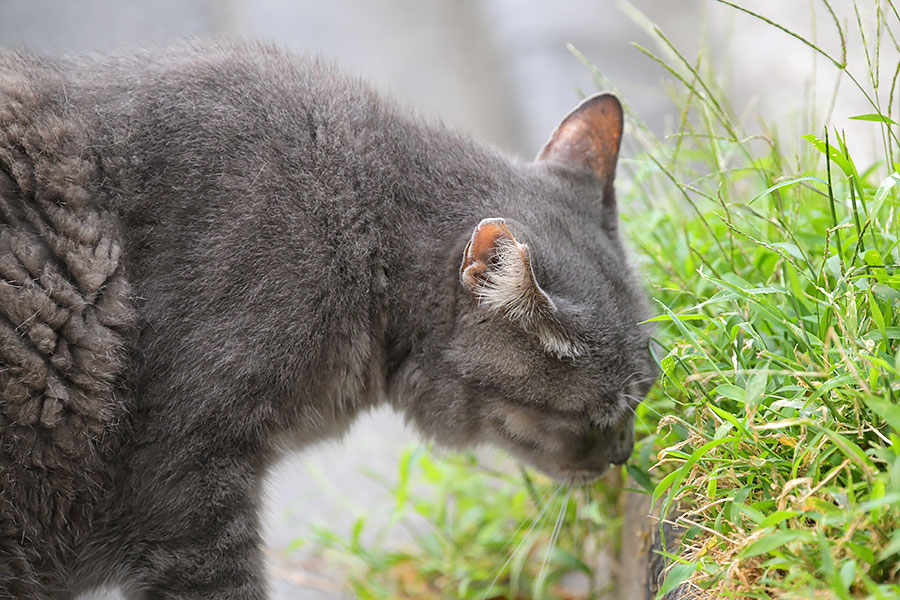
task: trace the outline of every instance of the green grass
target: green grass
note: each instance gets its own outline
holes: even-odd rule
[[[880,47],[897,49],[900,15],[883,1],[873,18],[819,24],[839,28],[842,47],[830,53],[785,24],[769,23],[816,53],[833,77],[843,76],[869,107],[858,118],[869,123],[883,142],[878,162],[859,166],[847,148],[854,143],[808,110],[807,122],[818,123],[803,139],[779,139],[776,126],[754,118],[752,131],[736,116],[707,55],[686,59],[657,28],[647,26],[659,44],[645,53],[671,73],[669,91],[678,109],[677,133],[658,140],[631,113],[628,132],[639,146],[619,172],[621,205],[634,207],[624,223],[658,308],[661,380],[638,410],[637,445],[628,468],[588,489],[566,493],[538,475],[505,475],[485,469],[466,456],[437,457],[424,450],[411,451],[401,463],[393,527],[414,513],[420,524],[407,550],[389,549],[378,541],[362,544],[363,520],[350,540],[320,530],[319,539],[350,564],[354,589],[361,598],[470,598],[601,597],[602,588],[565,596],[559,580],[574,571],[594,580],[599,548],[618,545],[623,476],[648,493],[664,514],[677,514],[687,533],[673,556],[668,583],[684,582],[712,598],[900,598],[900,177],[897,165],[899,124],[895,65],[878,65]],[[846,47],[862,44],[866,61],[862,74],[847,70]],[[736,6],[743,21],[766,18]],[[598,73],[598,87],[610,87]]]
[[[512,598],[555,597],[563,576],[580,575],[579,597],[597,597],[606,590],[593,585],[593,563],[617,533],[618,521],[611,517],[614,496],[587,489],[568,490],[539,474],[509,469],[498,471],[479,463],[472,454],[437,455],[429,447],[413,447],[404,452],[398,466],[396,481],[388,484],[395,504],[387,523],[368,516],[358,517],[350,536],[341,536],[325,526],[314,529],[312,540],[347,571],[350,588],[359,599],[439,598],[458,599]],[[398,526],[415,542],[409,547],[387,545],[385,537]]]
[[[671,574],[716,597],[900,598],[900,315],[900,270],[896,123],[889,119],[893,101],[870,61],[866,79],[845,71],[845,53],[836,58],[782,25],[775,25],[806,44],[852,82],[871,109],[859,117],[881,131],[882,159],[874,165],[856,166],[843,133],[825,128],[803,136],[808,146],[789,156],[767,123],[754,136],[737,120],[704,57],[689,63],[659,34],[662,57],[681,86],[675,91],[684,108],[679,135],[661,141],[645,135],[645,155],[633,162],[634,200],[653,199],[652,208],[629,228],[640,249],[660,310],[663,379],[655,394],[666,407],[652,443],[658,448],[652,496],[666,514],[676,510],[688,533],[674,560],[682,565]],[[876,41],[897,46],[891,28],[900,27],[900,18],[886,5],[889,14],[878,14],[879,35],[860,19],[854,32],[841,30],[842,41],[862,32],[869,60],[877,58]]]

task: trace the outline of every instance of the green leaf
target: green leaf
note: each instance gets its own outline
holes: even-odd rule
[[[875,283],[871,288],[873,293],[881,300],[885,302],[890,306],[895,306],[900,308],[900,291],[899,291],[893,287],[879,283]],[[897,280],[898,287],[900,287],[900,279]],[[886,276],[884,279],[888,279]]]
[[[740,430],[744,433],[749,433],[745,427],[739,422],[735,416],[713,404],[708,404],[708,407],[719,416],[726,421],[730,423]]]
[[[881,334],[882,340],[882,348],[887,351],[888,345],[887,326],[882,312],[877,301],[871,292],[866,293],[871,315],[873,321],[877,326]]]
[[[869,458],[858,445],[846,437],[832,430],[824,428],[820,428],[821,432],[831,439],[844,455],[861,468],[867,477],[871,477],[876,468]]]
[[[666,477],[663,481],[668,480],[670,476],[674,476],[671,481],[671,487],[676,489],[680,485],[686,475],[689,474],[694,464],[711,450],[728,442],[735,442],[735,437],[728,437],[722,439],[709,441],[694,451],[685,463]],[[663,482],[661,482],[654,494],[654,500],[659,497],[658,491]]]
[[[844,590],[849,590],[850,587],[855,579],[857,568],[857,562],[850,560],[843,564],[840,570],[840,580]]]
[[[875,555],[873,550],[867,546],[851,542],[847,542],[847,547],[861,560],[871,565],[875,563]]]
[[[855,507],[859,513],[875,510],[884,506],[897,506],[900,502],[900,493],[896,492],[892,492],[881,497],[877,497],[862,503]]]
[[[652,491],[654,486],[650,477],[645,471],[636,466],[629,463],[626,467],[627,472],[638,485],[649,492]]]
[[[894,125],[898,125],[898,123],[887,117],[883,115],[875,113],[871,113],[867,114],[852,116],[848,119],[864,121],[880,122],[889,124]]]
[[[708,321],[712,320],[709,316],[701,314],[681,314],[677,315],[677,319],[681,321],[704,320]],[[659,315],[641,322],[640,324],[654,322],[671,322],[675,320],[672,316],[667,314],[663,315]]]
[[[739,555],[743,558],[747,558],[768,553],[793,541],[802,539],[807,541],[812,540],[814,536],[810,532],[803,530],[780,530],[756,540],[744,549]]]
[[[894,172],[883,180],[875,194],[872,211],[872,215],[877,215],[888,197],[888,192],[900,184],[900,174]]]
[[[744,401],[748,406],[753,407],[757,406],[762,400],[765,394],[768,376],[764,369],[768,368],[768,364],[764,364],[762,369],[754,372],[751,377],[747,387]]]
[[[900,404],[892,403],[885,398],[873,396],[864,396],[863,401],[868,407],[892,427],[895,431],[900,432]]]
[[[712,439],[721,439],[735,427],[730,423],[726,422],[718,426]]]
[[[295,551],[304,546],[307,542],[306,538],[299,537],[293,539],[288,545],[284,547],[283,551],[285,554],[289,554]]]
[[[806,259],[803,253],[797,245],[792,243],[786,242],[776,242],[771,244],[773,246],[785,250],[789,255],[798,260],[802,261]]]
[[[864,339],[870,339],[874,341],[879,341],[883,339],[891,340],[894,339],[900,339],[900,327],[895,327],[885,327],[884,334],[879,331],[871,331],[864,335]]]
[[[806,181],[814,181],[827,186],[827,182],[819,178],[810,176],[803,176],[805,177],[794,178],[780,182],[759,193],[747,203],[749,205],[779,189]]]
[[[742,502],[734,501],[734,509],[746,516],[757,525],[762,522],[764,518],[761,512]]]
[[[826,154],[830,160],[836,164],[842,170],[846,176],[852,175],[854,171],[847,159],[842,155],[836,146],[829,144],[826,152],[826,146],[825,142],[816,136],[811,134],[801,136],[808,141],[818,150],[823,154]]]
[[[657,485],[652,494],[652,502],[654,503],[671,487],[672,483],[679,474],[679,470],[675,470],[665,476]]]
[[[867,265],[874,266],[883,266],[884,262],[878,251],[875,249],[868,249],[863,256],[863,258]]]
[[[769,515],[758,524],[757,529],[764,529],[800,515],[800,511],[778,511]]]
[[[718,370],[716,363],[708,354],[694,333],[689,330],[683,323],[681,319],[664,304],[658,300],[654,299],[664,311],[672,320],[681,333],[686,337],[702,356],[704,356],[708,362]]]
[[[730,384],[723,384],[716,387],[716,392],[726,398],[742,403],[744,403],[747,392],[742,388],[738,386]]]
[[[890,541],[882,550],[879,554],[879,560],[884,560],[891,556],[900,552],[900,530],[896,530],[893,535]]]
[[[895,366],[895,372],[900,373],[900,349],[899,348],[894,362],[895,362],[894,368]]]
[[[395,503],[395,513],[401,514],[409,497],[410,477],[412,472],[420,461],[424,450],[423,446],[415,446],[417,447],[404,451],[398,463],[398,482],[394,491]]]
[[[351,538],[351,543],[352,547],[357,549],[361,549],[361,545],[360,542],[366,519],[365,517],[359,517],[355,522],[352,529]]]
[[[689,579],[689,578],[697,569],[698,563],[689,563],[687,564],[677,564],[672,567],[667,574],[663,584],[660,588],[656,596],[657,600],[661,599],[667,594]]]

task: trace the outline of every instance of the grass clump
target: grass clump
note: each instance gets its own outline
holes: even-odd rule
[[[661,141],[645,135],[646,153],[633,163],[633,199],[653,198],[653,206],[631,231],[642,252],[660,311],[663,378],[657,394],[672,406],[661,419],[644,410],[644,419],[658,422],[652,496],[686,531],[669,575],[712,597],[773,597],[900,598],[900,266],[898,208],[897,123],[890,118],[893,96],[879,93],[876,43],[897,44],[893,32],[900,22],[890,5],[877,5],[874,23],[856,20],[868,60],[868,87],[847,70],[845,51],[836,58],[785,25],[773,24],[828,61],[870,103],[871,111],[855,117],[881,129],[881,160],[858,168],[842,132],[824,128],[804,136],[807,147],[787,156],[782,142],[765,122],[752,134],[736,118],[705,57],[689,63],[657,29],[660,53],[645,51],[675,75],[682,119],[679,134]],[[835,18],[842,45],[852,36]],[[753,18],[766,18],[736,7]]]
[[[700,597],[765,598],[900,598],[900,196],[898,67],[880,69],[881,52],[899,52],[900,17],[890,3],[846,4],[852,17],[850,28],[825,1],[826,25],[835,27],[840,47],[832,52],[793,28],[725,0],[741,19],[765,21],[817,57],[837,80],[843,78],[869,107],[856,117],[877,130],[881,144],[875,164],[857,165],[848,137],[810,109],[805,139],[781,139],[774,124],[739,119],[719,83],[722,77],[705,53],[689,61],[662,32],[637,15],[658,42],[658,50],[641,49],[668,71],[679,118],[675,133],[659,140],[631,113],[629,134],[639,146],[623,164],[619,193],[623,206],[645,207],[626,216],[625,230],[637,248],[658,309],[661,380],[638,410],[637,443],[630,465],[584,492],[560,490],[539,476],[506,475],[478,467],[469,456],[438,457],[417,449],[402,461],[391,527],[415,515],[411,550],[388,550],[378,542],[362,543],[363,521],[349,540],[320,530],[320,540],[351,563],[351,580],[359,598],[596,598],[605,595],[599,548],[618,546],[624,477],[650,496],[662,514],[677,521],[685,533],[670,554],[665,590],[681,584]],[[862,44],[865,61],[861,75],[848,68],[847,46]],[[589,583],[570,593],[563,584],[572,573],[581,573]],[[611,87],[598,75],[598,88]]]

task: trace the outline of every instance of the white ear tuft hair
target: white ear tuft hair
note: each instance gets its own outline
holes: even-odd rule
[[[547,351],[557,356],[574,358],[582,353],[580,345],[564,333],[556,316],[557,309],[552,300],[537,283],[533,270],[528,246],[519,242],[501,218],[483,219],[475,229],[465,250],[460,271],[461,284],[474,295],[482,305],[503,314],[512,321],[519,323],[538,336]]]

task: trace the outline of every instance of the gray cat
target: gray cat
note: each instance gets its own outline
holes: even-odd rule
[[[613,181],[622,130],[622,108],[611,94],[590,97],[565,118],[535,162],[516,160],[405,113],[324,63],[294,57],[273,48],[236,44],[190,44],[162,52],[83,59],[51,59],[0,53],[0,599],[68,598],[95,585],[112,584],[139,598],[256,599],[266,596],[257,517],[263,475],[287,450],[342,433],[359,413],[388,402],[428,436],[448,446],[496,443],[564,482],[585,482],[627,459],[633,446],[632,413],[655,376],[647,328],[637,325],[649,313],[619,240]]]

